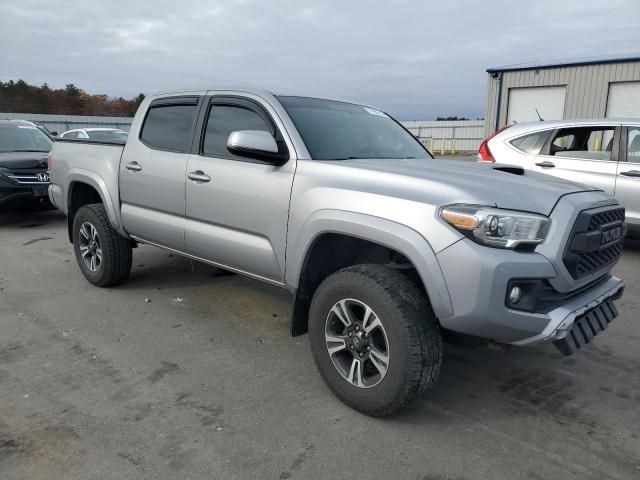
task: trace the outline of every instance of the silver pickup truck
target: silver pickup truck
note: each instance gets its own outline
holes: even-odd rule
[[[312,353],[319,371],[329,388],[346,404],[371,416],[385,416],[397,411],[434,386],[442,363],[442,335],[468,336],[521,346],[552,342],[567,355],[586,345],[618,315],[613,301],[622,295],[624,283],[609,272],[620,256],[626,227],[624,208],[600,190],[507,165],[434,160],[424,146],[391,117],[374,108],[349,103],[244,90],[206,90],[170,93],[146,98],[138,110],[125,145],[56,140],[51,159],[50,200],[68,216],[68,231],[82,273],[93,284],[104,287],[124,282],[131,270],[133,246],[149,244],[288,289],[292,295],[291,334],[309,333]]]

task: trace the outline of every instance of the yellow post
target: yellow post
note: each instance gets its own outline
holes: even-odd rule
[[[444,156],[445,152],[445,138],[442,138],[441,141],[440,147],[440,152],[441,156]]]
[[[430,152],[434,152],[434,139],[432,136],[430,139],[430,149],[429,147]]]
[[[451,149],[451,154],[454,155],[455,155],[456,143],[456,139],[454,138],[452,138]]]
[[[596,151],[600,151],[601,149],[601,139],[600,135],[598,135],[595,137],[595,141],[594,150]]]

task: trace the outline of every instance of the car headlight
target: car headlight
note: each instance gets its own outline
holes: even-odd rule
[[[520,246],[531,246],[541,243],[545,240],[552,221],[546,216],[524,212],[488,207],[465,205],[452,205],[441,208],[440,217],[468,237],[480,244],[492,247],[514,249]]]

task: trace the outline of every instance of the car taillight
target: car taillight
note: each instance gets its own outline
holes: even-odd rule
[[[488,142],[494,137],[510,126],[511,125],[507,125],[502,127],[483,140],[480,145],[478,153],[481,161],[494,163],[496,159],[494,158],[488,145]]]
[[[52,155],[50,153],[47,158],[47,160],[48,168],[51,169],[53,165],[53,160],[54,160]]]

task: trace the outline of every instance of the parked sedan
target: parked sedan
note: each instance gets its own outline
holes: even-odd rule
[[[111,128],[83,128],[81,129],[75,129],[67,131],[61,134],[59,138],[70,139],[88,140],[111,143],[125,143],[128,135],[127,132],[119,129]]]
[[[53,144],[52,139],[31,122],[20,120],[0,120],[0,205],[22,200],[48,202],[47,196],[49,183],[48,156]]]
[[[585,184],[599,187],[619,200],[626,208],[627,221],[636,228],[640,228],[640,118],[631,119],[568,120],[525,123],[504,127],[483,141],[479,149],[479,161],[507,163]]]

